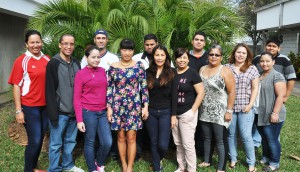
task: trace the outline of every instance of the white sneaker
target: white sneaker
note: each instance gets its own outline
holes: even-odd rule
[[[97,166],[97,171],[100,172],[105,172],[104,168],[106,167],[104,166],[100,166],[102,167]]]
[[[84,170],[78,167],[74,166],[74,167],[68,170],[65,170],[65,172],[86,172]]]

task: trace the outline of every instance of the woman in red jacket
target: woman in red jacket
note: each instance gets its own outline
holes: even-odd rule
[[[34,30],[28,30],[25,35],[25,44],[27,48],[27,51],[16,59],[13,66],[8,82],[9,84],[13,85],[13,93],[15,102],[16,112],[16,121],[20,124],[24,125],[27,133],[28,139],[28,144],[25,151],[25,164],[24,171],[27,172],[38,171],[42,171],[36,169],[38,159],[41,149],[45,132],[47,127],[48,121],[46,113],[45,90],[45,78],[46,66],[49,60],[50,60],[48,56],[44,55],[41,51],[43,43],[42,40],[41,35],[38,31]]]

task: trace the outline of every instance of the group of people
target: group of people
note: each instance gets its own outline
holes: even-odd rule
[[[178,168],[174,172],[196,172],[197,167],[197,153],[204,157],[204,161],[198,164],[200,168],[209,167],[212,163],[212,157],[215,145],[218,151],[218,159],[217,172],[225,171],[228,158],[230,162],[228,168],[235,168],[237,161],[237,133],[239,133],[244,146],[249,172],[255,172],[255,149],[252,133],[252,126],[256,126],[261,137],[263,153],[261,163],[266,164],[264,171],[276,171],[279,167],[281,147],[279,137],[286,115],[285,103],[291,93],[296,77],[293,67],[287,57],[279,53],[280,47],[280,41],[273,39],[268,40],[266,44],[266,51],[253,59],[252,54],[247,45],[240,43],[235,46],[230,56],[228,64],[222,66],[223,51],[220,45],[213,45],[205,52],[206,34],[198,30],[194,35],[192,40],[193,50],[189,51],[185,48],[177,48],[174,52],[175,69],[171,58],[166,47],[158,43],[157,38],[154,34],[149,34],[144,37],[144,52],[134,56],[135,43],[129,39],[123,39],[120,44],[120,58],[107,50],[108,36],[107,30],[99,29],[94,34],[94,45],[88,45],[80,64],[72,55],[75,48],[75,39],[73,35],[67,34],[62,35],[59,40],[59,53],[51,58],[41,52],[43,44],[41,34],[35,30],[28,30],[25,35],[25,44],[28,50],[16,59],[8,83],[13,85],[13,91],[15,102],[17,123],[24,124],[28,138],[28,144],[25,151],[25,172],[38,172],[37,163],[46,130],[50,128],[49,159],[49,172],[64,171],[84,172],[75,165],[72,155],[76,142],[77,131],[84,132],[84,155],[89,172],[104,172],[106,158],[110,153],[119,155],[121,163],[122,172],[132,172],[135,158],[141,146],[139,133],[144,128],[149,136],[153,172],[159,172],[164,171],[162,161],[168,149],[171,134],[176,146],[176,153]]]

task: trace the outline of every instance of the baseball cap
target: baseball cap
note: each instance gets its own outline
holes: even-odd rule
[[[107,38],[108,36],[108,35],[107,31],[103,29],[100,29],[96,31],[95,30],[94,37],[99,34],[102,34],[106,36]]]

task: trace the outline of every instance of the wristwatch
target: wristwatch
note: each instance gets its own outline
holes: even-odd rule
[[[234,113],[233,112],[233,110],[227,109],[226,112],[230,114]]]
[[[14,113],[18,114],[22,112],[22,110],[18,110]]]

